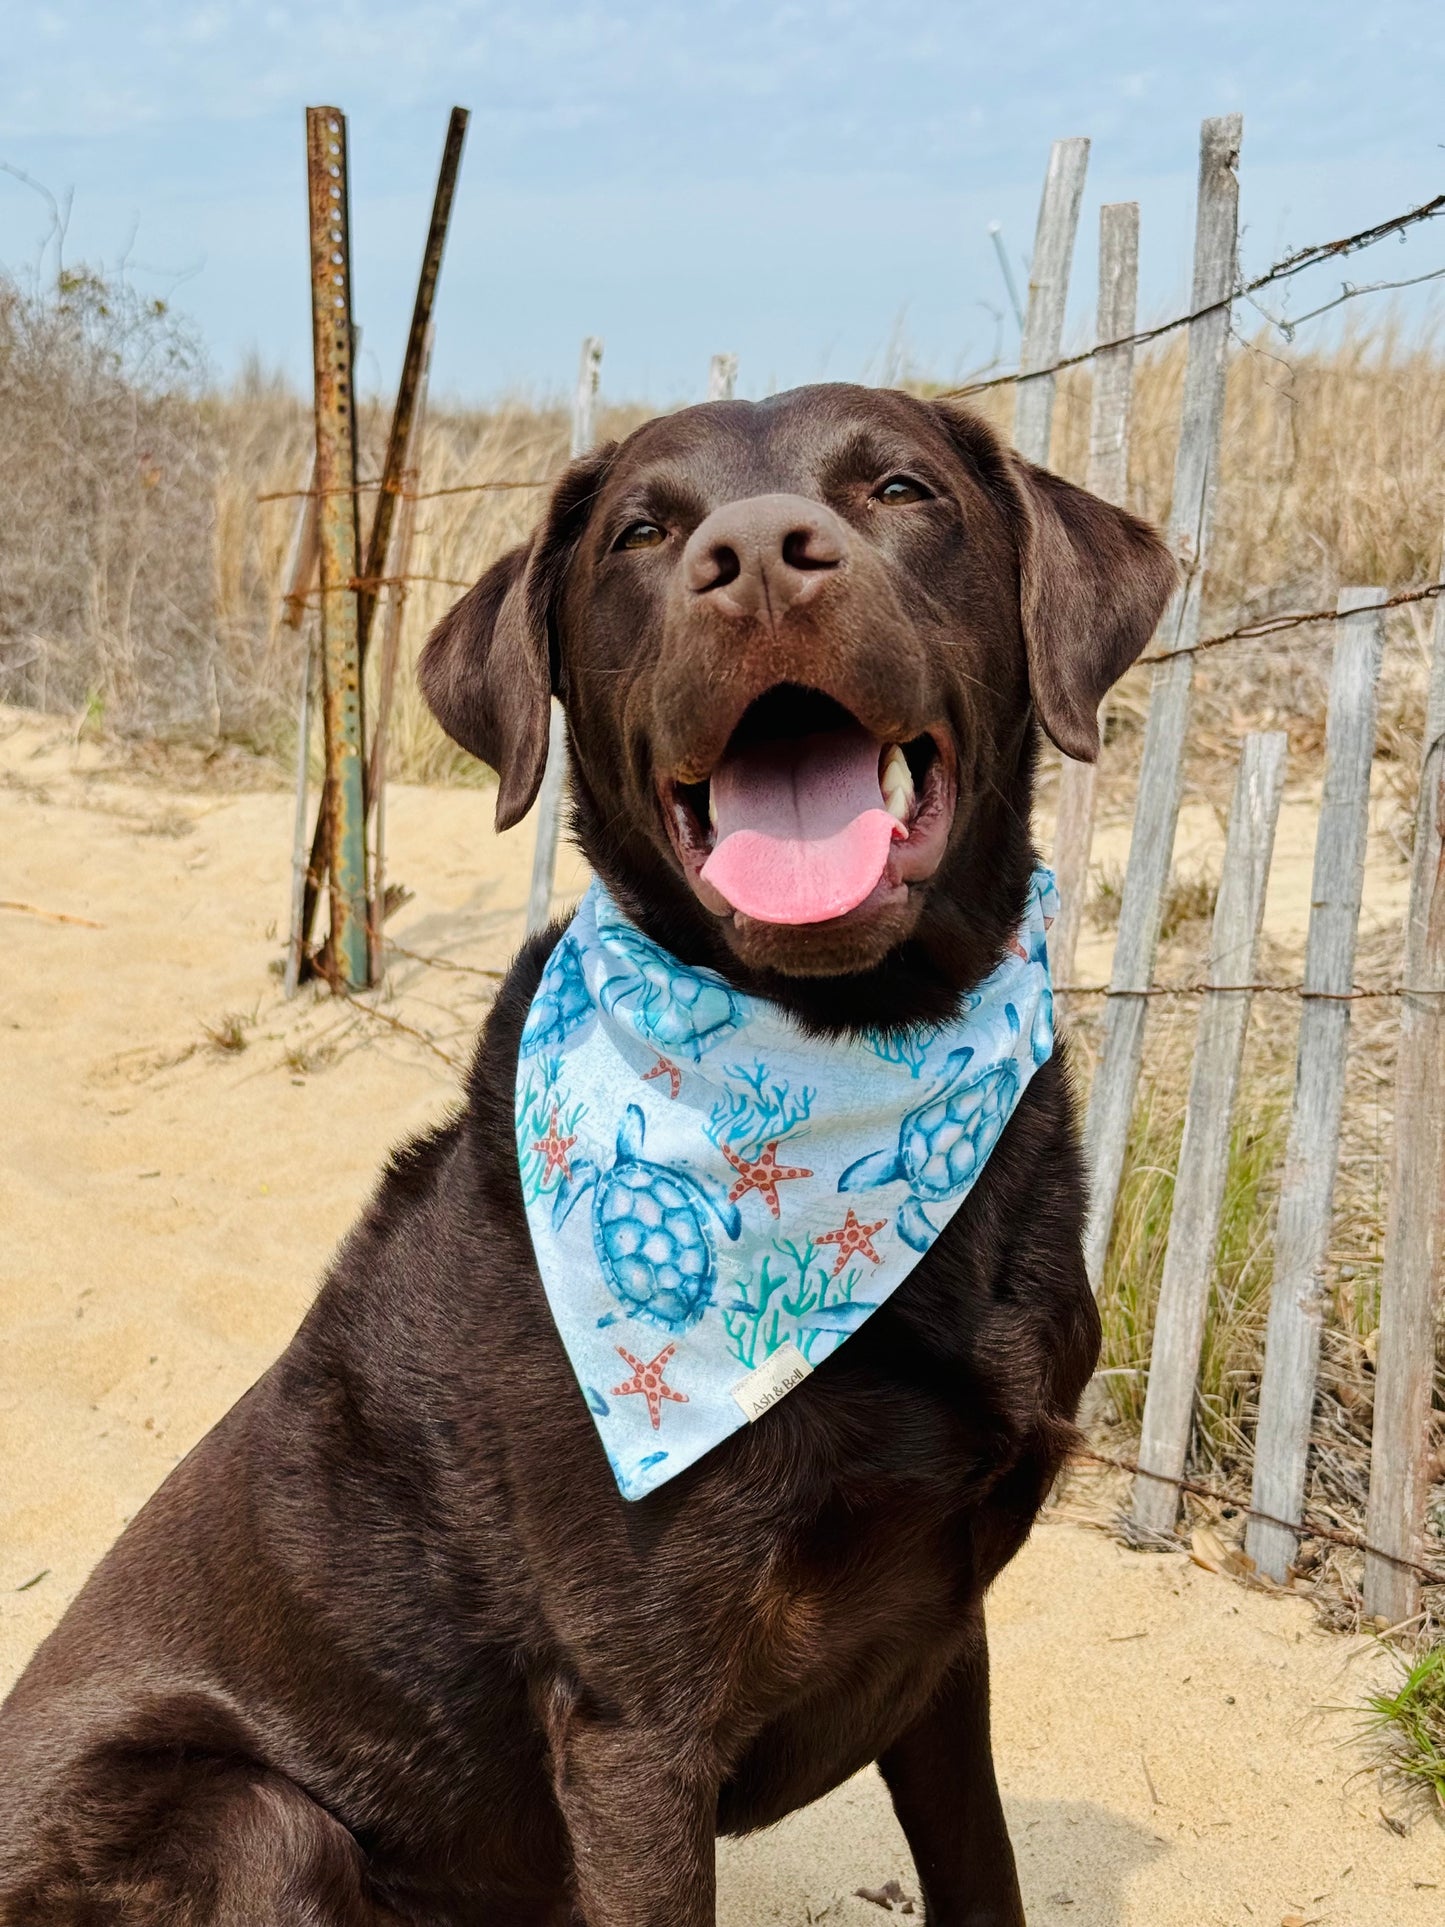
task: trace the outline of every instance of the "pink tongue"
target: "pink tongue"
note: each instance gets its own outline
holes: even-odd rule
[[[700,874],[737,910],[761,922],[804,925],[841,916],[866,900],[882,876],[893,839],[906,836],[905,828],[882,807],[879,780],[879,744],[860,727],[749,747],[727,756],[711,777],[711,795],[717,821],[717,843]]]

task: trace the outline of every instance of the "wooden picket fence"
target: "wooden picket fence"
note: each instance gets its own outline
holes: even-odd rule
[[[1134,1116],[1182,795],[1198,651],[1231,638],[1201,638],[1201,612],[1217,492],[1232,308],[1238,296],[1239,115],[1202,124],[1191,304],[1178,321],[1137,329],[1139,208],[1128,202],[1101,208],[1096,337],[1084,353],[1062,355],[1066,303],[1089,154],[1083,138],[1053,144],[1040,207],[1018,369],[956,393],[1014,382],[1014,442],[1029,459],[1049,463],[1057,376],[1063,367],[1091,363],[1092,393],[1085,486],[1114,503],[1126,499],[1136,345],[1178,327],[1186,333],[1186,363],[1168,535],[1182,578],[1151,647],[1152,681],[1116,942],[1084,1132],[1093,1191],[1084,1258],[1096,1294],[1103,1280]],[[1379,680],[1389,590],[1378,584],[1339,592],[1292,1107],[1273,1242],[1273,1272],[1246,1547],[1261,1574],[1284,1581],[1306,1525],[1304,1499],[1327,1294],[1326,1259],[1339,1153]],[[1365,1609],[1397,1625],[1418,1611],[1429,1486],[1437,1305],[1445,1230],[1445,596],[1437,597],[1401,983],[1393,991],[1399,1014],[1392,1167],[1380,1307],[1365,1564]],[[1199,1015],[1147,1383],[1132,1515],[1142,1535],[1170,1533],[1177,1521],[1191,1436],[1274,837],[1285,779],[1286,741],[1279,733],[1243,737]],[[1096,769],[1065,760],[1060,777],[1053,858],[1063,906],[1050,940],[1055,983],[1072,983],[1093,838]],[[554,703],[547,767],[534,817],[537,835],[526,928],[540,929],[551,916],[558,828],[565,806],[567,741]],[[300,979],[321,831],[307,861],[306,714],[314,676],[309,666],[302,691],[289,993]],[[465,117],[454,112],[413,334],[408,411],[425,409],[426,320]],[[1357,235],[1294,252],[1242,290],[1250,292],[1443,211],[1442,196]],[[368,566],[367,584],[391,583],[383,688],[389,689],[414,516],[404,500],[384,569]],[[287,601],[298,622],[319,552],[315,479],[303,493]],[[584,340],[572,415],[571,454],[590,448],[603,344]],[[380,869],[385,696],[367,791],[379,820],[370,894],[378,931],[388,900]],[[707,379],[710,401],[732,396],[737,358],[714,355]],[[417,440],[393,434],[397,486],[415,471]],[[475,483],[543,489],[542,477]]]
[[[1259,1573],[1286,1581],[1305,1520],[1306,1472],[1326,1301],[1326,1258],[1338,1156],[1364,862],[1386,587],[1343,588],[1338,601],[1292,1111],[1273,1243],[1274,1263],[1246,1545]],[[1237,287],[1239,116],[1202,125],[1191,319],[1168,539],[1182,567],[1181,585],[1155,636],[1153,677],[1113,964],[1084,1132],[1094,1200],[1086,1237],[1086,1267],[1097,1294],[1110,1244],[1141,1071],[1158,944],[1183,789],[1202,596],[1214,516],[1232,299]],[[1382,1284],[1365,1563],[1365,1609],[1394,1625],[1418,1612],[1429,1479],[1436,1312],[1445,1223],[1445,601],[1437,599],[1402,979],[1391,1193]],[[1243,739],[1215,910],[1147,1384],[1132,1517],[1146,1535],[1174,1529],[1186,1467],[1270,862],[1285,773],[1285,736],[1262,732]],[[1040,209],[1015,405],[1014,441],[1031,460],[1049,461],[1054,384],[1089,144],[1061,139],[1053,148]],[[1098,306],[1087,485],[1109,500],[1122,501],[1128,467],[1139,210],[1123,203],[1101,209]],[[1051,944],[1056,982],[1071,981],[1088,876],[1096,770],[1064,760],[1053,851],[1063,907]]]

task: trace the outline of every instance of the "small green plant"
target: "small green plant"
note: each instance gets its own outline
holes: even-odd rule
[[[238,1054],[246,1049],[249,1041],[245,1033],[257,1020],[254,1012],[248,1014],[232,1012],[224,1015],[214,1024],[203,1025],[204,1034],[211,1048],[219,1054],[228,1055]]]
[[[1213,916],[1218,890],[1218,881],[1205,871],[1189,874],[1181,872],[1170,876],[1161,911],[1160,938],[1166,942],[1189,924],[1208,920]],[[1121,864],[1108,864],[1097,871],[1088,906],[1088,917],[1096,929],[1105,930],[1116,928],[1120,917],[1126,875]]]
[[[1380,1691],[1368,1697],[1371,1730],[1385,1745],[1390,1769],[1410,1784],[1425,1789],[1441,1809],[1445,1811],[1445,1642],[1430,1647],[1412,1662],[1399,1661],[1404,1674],[1395,1692]]]
[[[287,1047],[283,1054],[283,1063],[295,1075],[308,1075],[322,1068],[336,1057],[336,1045],[329,1041],[313,1043],[301,1041]]]
[[[1256,1091],[1243,1096],[1233,1130],[1196,1397],[1195,1437],[1197,1456],[1212,1465],[1237,1459],[1243,1452],[1261,1364],[1271,1270],[1269,1222],[1283,1149],[1283,1115],[1278,1101]],[[1142,1418],[1155,1319],[1167,1248],[1183,1123],[1183,1102],[1166,1078],[1147,1086],[1134,1117],[1100,1301],[1104,1330],[1102,1365],[1110,1371],[1110,1395],[1122,1422],[1137,1427]]]
[[[1218,892],[1218,881],[1206,872],[1200,871],[1192,874],[1179,873],[1171,876],[1166,892],[1161,915],[1160,938],[1166,942],[1188,924],[1208,921],[1213,916]]]

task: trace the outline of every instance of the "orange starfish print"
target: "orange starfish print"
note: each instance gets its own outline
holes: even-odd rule
[[[567,1153],[576,1141],[575,1135],[562,1136],[559,1132],[559,1113],[554,1105],[548,1131],[545,1136],[533,1141],[532,1148],[544,1156],[545,1166],[541,1183],[546,1184],[554,1169],[560,1170],[566,1180],[570,1181],[572,1175]]]
[[[839,1246],[838,1256],[830,1276],[837,1276],[854,1253],[867,1257],[875,1264],[882,1263],[881,1257],[872,1244],[871,1236],[884,1228],[886,1219],[870,1224],[861,1224],[850,1206],[847,1212],[844,1225],[840,1228],[816,1235],[814,1241],[816,1245],[835,1244]]]
[[[675,1099],[679,1096],[682,1078],[680,1068],[671,1060],[659,1053],[655,1065],[641,1074],[641,1081],[649,1081],[665,1076],[669,1079],[671,1099]]]
[[[653,1430],[659,1429],[661,1402],[665,1400],[681,1403],[689,1402],[687,1397],[666,1384],[663,1375],[664,1369],[676,1350],[676,1346],[670,1343],[651,1361],[645,1364],[623,1347],[617,1345],[616,1350],[633,1369],[634,1378],[611,1389],[614,1397],[639,1394],[646,1398]]]
[[[777,1219],[781,1213],[776,1187],[779,1183],[813,1176],[813,1172],[808,1168],[780,1166],[777,1161],[778,1139],[767,1143],[759,1159],[742,1158],[725,1143],[719,1147],[727,1161],[739,1174],[728,1194],[729,1202],[735,1202],[750,1190],[757,1190],[764,1199],[773,1217]]]

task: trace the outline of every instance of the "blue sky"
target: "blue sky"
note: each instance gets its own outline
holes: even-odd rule
[[[1438,9],[1412,0],[1053,4],[1032,0],[637,0],[605,7],[576,0],[342,0],[323,6],[103,0],[43,6],[3,0],[0,157],[72,200],[68,260],[129,261],[136,281],[192,314],[222,375],[251,350],[305,382],[309,344],[302,107],[310,101],[343,106],[350,126],[357,317],[365,330],[363,377],[379,388],[395,378],[448,107],[474,111],[438,313],[437,388],[455,397],[568,388],[582,333],[604,336],[606,390],[663,404],[699,395],[711,351],[738,352],[742,393],[819,378],[879,378],[899,341],[917,368],[951,378],[1017,345],[986,227],[999,219],[1015,261],[1028,253],[1050,139],[1084,133],[1093,139],[1070,331],[1087,331],[1099,202],[1141,201],[1143,309],[1157,319],[1187,291],[1198,121],[1208,113],[1243,111],[1244,265],[1255,270],[1288,246],[1342,233],[1427,198],[1445,185]],[[1297,312],[1355,280],[1403,276],[1445,263],[1445,222],[1294,285]],[[0,174],[0,263],[30,273],[47,224],[43,201]],[[1445,283],[1406,299],[1412,317]]]

